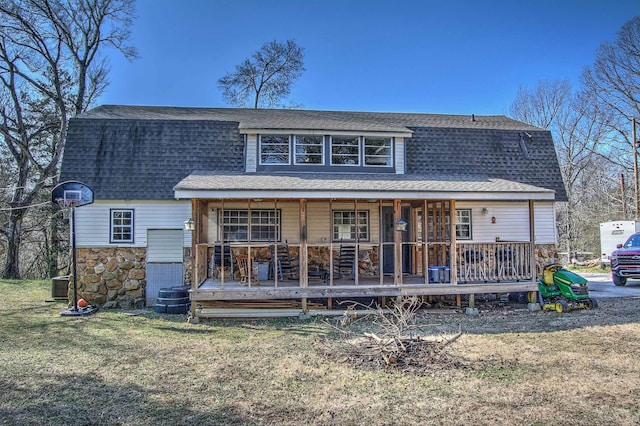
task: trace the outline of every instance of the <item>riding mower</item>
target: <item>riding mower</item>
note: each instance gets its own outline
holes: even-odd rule
[[[544,267],[542,276],[538,278],[538,302],[543,310],[554,310],[559,313],[576,309],[592,309],[597,307],[597,300],[589,297],[588,286],[588,281],[579,275],[565,269],[559,264],[549,264]]]

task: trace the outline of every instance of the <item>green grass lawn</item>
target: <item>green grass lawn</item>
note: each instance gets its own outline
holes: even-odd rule
[[[466,368],[445,369],[424,375],[355,365],[338,356],[327,357],[321,353],[321,338],[340,339],[332,327],[320,320],[225,321],[219,320],[188,324],[184,315],[162,316],[149,310],[142,312],[100,311],[94,315],[79,318],[59,316],[66,304],[45,301],[52,294],[49,281],[0,281],[0,424],[35,425],[214,425],[219,424],[292,425],[513,424],[637,424],[640,420],[640,330],[637,317],[595,326],[568,327],[572,318],[592,318],[590,312],[556,313],[508,313],[472,319],[480,327],[483,321],[513,321],[512,331],[464,333],[456,351],[467,359]],[[457,314],[424,316],[425,323],[455,330],[466,318]],[[537,331],[523,332],[527,321],[539,321]],[[638,301],[630,301],[629,312],[638,311]],[[520,315],[524,324],[517,325]]]

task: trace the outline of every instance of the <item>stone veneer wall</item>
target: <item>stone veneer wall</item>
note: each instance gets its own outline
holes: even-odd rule
[[[123,308],[127,309],[144,307],[146,300],[146,247],[107,247],[105,248],[78,248],[77,253],[78,295],[93,304],[106,308]],[[191,284],[191,248],[185,248],[185,263],[184,284]],[[72,281],[74,277],[70,277],[69,300],[73,299]]]
[[[535,244],[535,256],[537,272],[538,275],[541,274],[543,267],[551,263],[556,263],[560,260],[556,245],[554,244]]]

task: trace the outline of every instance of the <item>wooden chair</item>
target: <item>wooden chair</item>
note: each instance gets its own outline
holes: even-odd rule
[[[356,257],[356,251],[355,246],[345,246],[341,245],[340,247],[338,256],[334,260],[334,272],[338,279],[342,278],[344,271],[348,271],[348,273],[353,280],[354,276]]]
[[[258,266],[253,264],[253,258],[250,258],[246,255],[237,255],[236,258],[237,265],[240,276],[240,284],[244,285],[250,282],[258,284],[259,283],[258,272]]]
[[[233,278],[233,257],[231,247],[227,245],[223,246],[219,245],[215,245],[212,260],[213,266],[214,276],[218,277],[220,273],[224,273],[226,267],[229,267],[229,277]],[[224,250],[224,255],[222,254]]]
[[[271,266],[274,276],[276,272],[282,281],[286,275],[289,279],[297,279],[298,277],[299,268],[298,257],[291,257],[288,244],[279,244],[276,246],[270,246],[271,256]]]

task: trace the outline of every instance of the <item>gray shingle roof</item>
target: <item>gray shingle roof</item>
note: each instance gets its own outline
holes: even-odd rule
[[[124,106],[104,105],[82,114],[77,118],[167,120],[235,121],[239,123],[240,129],[283,129],[288,130],[313,129],[349,131],[372,131],[405,132],[410,128],[418,127],[519,130],[523,131],[540,130],[536,127],[502,116],[481,116],[457,115],[402,113],[304,110],[272,109],[213,108],[164,107],[148,106]]]
[[[256,110],[252,109],[121,106],[105,105],[81,114],[70,121],[61,174],[61,180],[79,180],[91,186],[97,199],[174,199],[173,187],[196,170],[214,172],[220,176],[209,185],[226,185],[226,176],[243,176],[245,147],[242,133],[243,129],[323,130],[397,133],[412,132],[414,137],[406,139],[406,175],[392,175],[384,180],[389,187],[410,187],[421,179],[445,189],[447,182],[473,182],[477,191],[482,191],[482,185],[492,181],[492,188],[509,185],[526,193],[528,187],[542,187],[555,191],[556,200],[567,200],[550,132],[502,116],[475,116],[459,115],[293,110]],[[314,185],[332,179],[329,185],[342,183],[356,187],[370,178],[361,175],[344,177],[332,174],[317,179]],[[247,181],[260,188],[267,183],[267,175],[256,175]],[[302,172],[297,175],[300,181],[310,182]],[[480,176],[479,180],[467,180],[470,175]],[[277,186],[286,181],[279,178]]]

